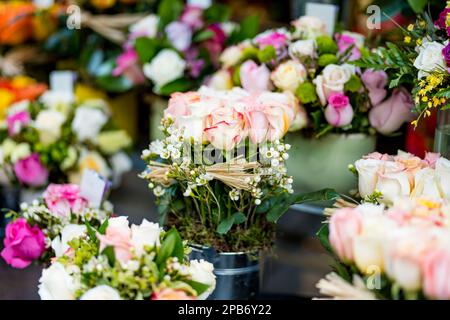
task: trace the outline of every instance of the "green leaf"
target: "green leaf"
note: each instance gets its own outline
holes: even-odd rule
[[[114,247],[110,246],[107,246],[102,252],[101,254],[106,256],[108,260],[109,265],[112,267],[115,265],[116,258],[115,257]]]
[[[209,285],[195,281],[191,280],[185,280],[184,282],[186,283],[194,289],[197,293],[197,295],[199,295],[203,293],[209,289],[210,287]]]
[[[115,77],[111,75],[106,75],[108,76],[101,76],[96,78],[95,80],[97,85],[109,92],[115,92],[119,93],[124,92],[132,88],[133,87],[133,83],[125,77],[123,76]]]
[[[340,199],[340,195],[332,189],[324,189],[322,190],[304,194],[296,194],[287,196],[283,198],[280,197],[280,201],[279,201],[268,211],[267,216],[268,221],[275,222],[288,210],[291,205],[296,204],[300,204],[312,202],[323,201],[328,201]]]
[[[204,20],[209,23],[212,23],[225,22],[229,20],[231,13],[231,9],[227,5],[215,3],[216,4],[213,4],[204,11],[203,16]]]
[[[238,43],[247,39],[251,39],[255,37],[258,33],[259,32],[260,24],[259,16],[255,15],[251,15],[242,20],[240,24],[240,28],[232,33],[228,39],[228,43],[231,44]]]
[[[362,82],[360,78],[358,76],[354,75],[352,75],[347,83],[345,83],[344,88],[345,91],[356,92],[358,92],[362,86]]]
[[[275,48],[271,45],[269,45],[258,51],[257,57],[258,59],[261,63],[265,63],[269,62],[276,57],[276,53]]]
[[[221,221],[216,230],[218,233],[222,235],[225,234],[230,230],[234,223],[234,217],[232,216],[229,217]]]
[[[211,30],[210,30],[206,29],[208,30],[203,30],[194,35],[193,40],[193,42],[201,42],[212,38],[216,34]]]
[[[159,91],[159,94],[163,95],[167,95],[167,96],[175,92],[184,92],[188,91],[194,86],[194,82],[186,78],[181,78],[173,81],[161,87]]]
[[[140,37],[135,40],[135,49],[138,55],[141,62],[144,63],[151,61],[151,60],[157,53],[159,46],[159,42],[157,39],[153,39],[145,37]]]
[[[159,17],[160,21],[159,24],[159,28],[161,31],[164,30],[165,26],[167,25],[171,22],[177,20],[177,19],[181,14],[184,6],[183,1],[179,0],[162,0],[159,5],[158,8],[157,13]]]
[[[99,233],[103,235],[104,234],[106,233],[106,229],[107,229],[109,222],[107,218],[100,226],[98,230]]]
[[[329,225],[327,224],[323,224],[325,225],[322,225],[318,232],[316,234],[321,244],[329,253],[333,253],[329,240]]]
[[[407,0],[409,4],[413,10],[414,12],[418,14],[423,12],[426,5],[428,1],[429,0]]]
[[[244,214],[240,212],[237,212],[233,214],[234,223],[236,224],[240,224],[245,222],[247,219],[247,218]]]
[[[85,224],[87,228],[87,232],[89,237],[94,241],[98,240],[97,239],[97,236],[96,231],[90,224],[88,221],[85,221]]]
[[[179,234],[175,228],[174,228],[167,232],[163,241],[161,245],[160,250],[156,259],[156,263],[161,266],[168,258],[173,257],[178,257],[179,261],[183,261],[184,255],[183,243]]]

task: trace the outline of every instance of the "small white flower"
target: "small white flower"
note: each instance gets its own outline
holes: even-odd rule
[[[255,205],[260,205],[261,204],[261,200],[259,199],[255,199]]]
[[[165,189],[160,186],[158,186],[153,189],[153,191],[154,195],[158,197],[160,197],[165,194]]]
[[[277,159],[272,159],[271,162],[271,166],[273,167],[277,167],[279,164],[279,160]]]

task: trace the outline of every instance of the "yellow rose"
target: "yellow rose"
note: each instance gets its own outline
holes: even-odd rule
[[[0,120],[5,118],[7,111],[8,107],[13,103],[14,99],[14,95],[8,90],[0,88]]]
[[[98,145],[100,149],[103,153],[109,154],[113,154],[117,152],[122,149],[129,147],[131,145],[132,141],[128,134],[123,130],[117,130],[113,131],[106,131],[99,134],[97,140]]]

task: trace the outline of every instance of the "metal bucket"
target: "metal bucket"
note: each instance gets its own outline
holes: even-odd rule
[[[260,281],[260,261],[258,253],[233,252],[221,253],[216,252],[213,248],[200,246],[190,245],[192,251],[190,255],[190,259],[202,259],[211,263],[214,265],[214,273],[216,276],[216,287],[212,294],[208,297],[208,300],[239,300],[252,299],[259,293]]]

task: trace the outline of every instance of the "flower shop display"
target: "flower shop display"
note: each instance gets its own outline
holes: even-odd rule
[[[347,164],[374,150],[375,146],[375,133],[391,134],[399,130],[402,124],[410,120],[412,101],[408,92],[402,86],[391,91],[387,86],[389,78],[386,72],[356,68],[352,63],[361,57],[366,50],[364,46],[364,36],[346,31],[331,36],[327,34],[325,25],[319,18],[304,16],[292,22],[291,30],[282,28],[263,32],[251,40],[226,48],[220,58],[222,68],[211,77],[209,86],[218,89],[228,89],[234,86],[240,86],[251,92],[273,91],[280,92],[288,91],[295,95],[299,102],[299,111],[289,131],[302,131],[287,135],[287,140],[294,147],[287,165],[297,181],[296,190],[316,190],[331,180],[337,190],[347,192],[354,184],[351,176],[338,174]],[[317,159],[329,160],[326,165]]]
[[[196,249],[195,253],[216,264],[218,283],[213,298],[248,298],[256,294],[257,287],[249,286],[244,288],[236,275],[240,274],[247,278],[247,283],[258,284],[258,253],[272,246],[275,234],[275,222],[286,212],[292,202],[313,201],[317,198],[328,197],[332,198],[335,194],[318,192],[311,195],[292,195],[293,178],[287,174],[285,163],[289,156],[290,145],[283,142],[283,137],[296,117],[297,105],[292,93],[265,92],[257,94],[238,88],[227,91],[220,91],[202,87],[198,92],[173,93],[161,124],[164,139],[155,141],[141,154],[148,167],[140,176],[148,181],[159,207],[161,222],[176,226],[182,235]],[[236,273],[220,274],[220,268],[234,263]],[[240,290],[225,289],[231,286],[240,286]]]
[[[450,202],[450,161],[436,153],[427,153],[424,159],[405,152],[399,151],[397,155],[389,155],[376,152],[365,156],[361,159],[355,162],[350,168],[358,177],[358,194],[363,200],[373,202],[373,201],[388,204],[392,204],[399,197],[430,197],[434,199],[444,199]]]
[[[187,260],[186,255],[188,248],[184,247],[181,237],[174,228],[165,233],[158,224],[149,222],[145,218],[139,226],[134,224],[130,227],[126,216],[111,218],[98,229],[90,228],[87,232],[81,233],[71,238],[68,242],[69,250],[59,257],[53,260],[50,266],[43,270],[39,285],[39,294],[42,300],[141,300],[145,299],[158,300],[184,300],[205,299],[215,288],[215,277],[213,273],[213,265],[203,260]]]
[[[18,212],[11,211],[7,214],[12,220],[7,224],[4,241],[4,247],[0,254],[7,264],[15,268],[22,269],[27,267],[34,261],[39,261],[45,264],[54,258],[58,258],[70,251],[69,241],[87,232],[91,227],[99,228],[112,215],[112,205],[108,202],[104,201],[98,209],[87,197],[83,195],[78,185],[70,184],[49,184],[42,197],[34,200],[30,204],[22,203]]]
[[[1,134],[0,145],[1,154],[2,184],[11,185],[18,185],[25,189],[39,190],[51,182],[56,183],[67,182],[78,183],[84,170],[91,169],[118,185],[121,175],[131,169],[131,162],[125,151],[132,143],[125,131],[116,128],[111,120],[108,107],[103,100],[87,100],[82,103],[75,103],[73,95],[55,91],[45,91],[37,101],[31,102],[27,100],[14,104],[8,108],[7,115],[0,130]]]
[[[339,299],[450,299],[448,272],[450,264],[450,253],[449,249],[450,231],[449,227],[450,205],[447,199],[438,199],[427,196],[421,196],[414,198],[398,197],[388,209],[384,206],[367,203],[356,206],[348,206],[332,210],[328,223],[320,230],[319,235],[324,245],[336,259],[335,271],[320,281],[317,285],[323,295]]]
[[[385,71],[391,76],[390,87],[396,87],[401,85],[410,86],[415,104],[416,119],[411,123],[415,127],[421,119],[431,116],[433,109],[438,109],[438,125],[435,137],[435,151],[449,157],[449,132],[448,99],[450,95],[450,78],[448,70],[450,59],[450,47],[448,43],[450,35],[449,31],[450,21],[448,13],[450,9],[450,5],[447,1],[447,6],[434,21],[427,13],[419,14],[415,22],[402,29],[404,33],[403,43],[398,45],[388,42],[385,47],[380,47],[374,52],[363,57],[356,64],[363,67],[367,67]]]

